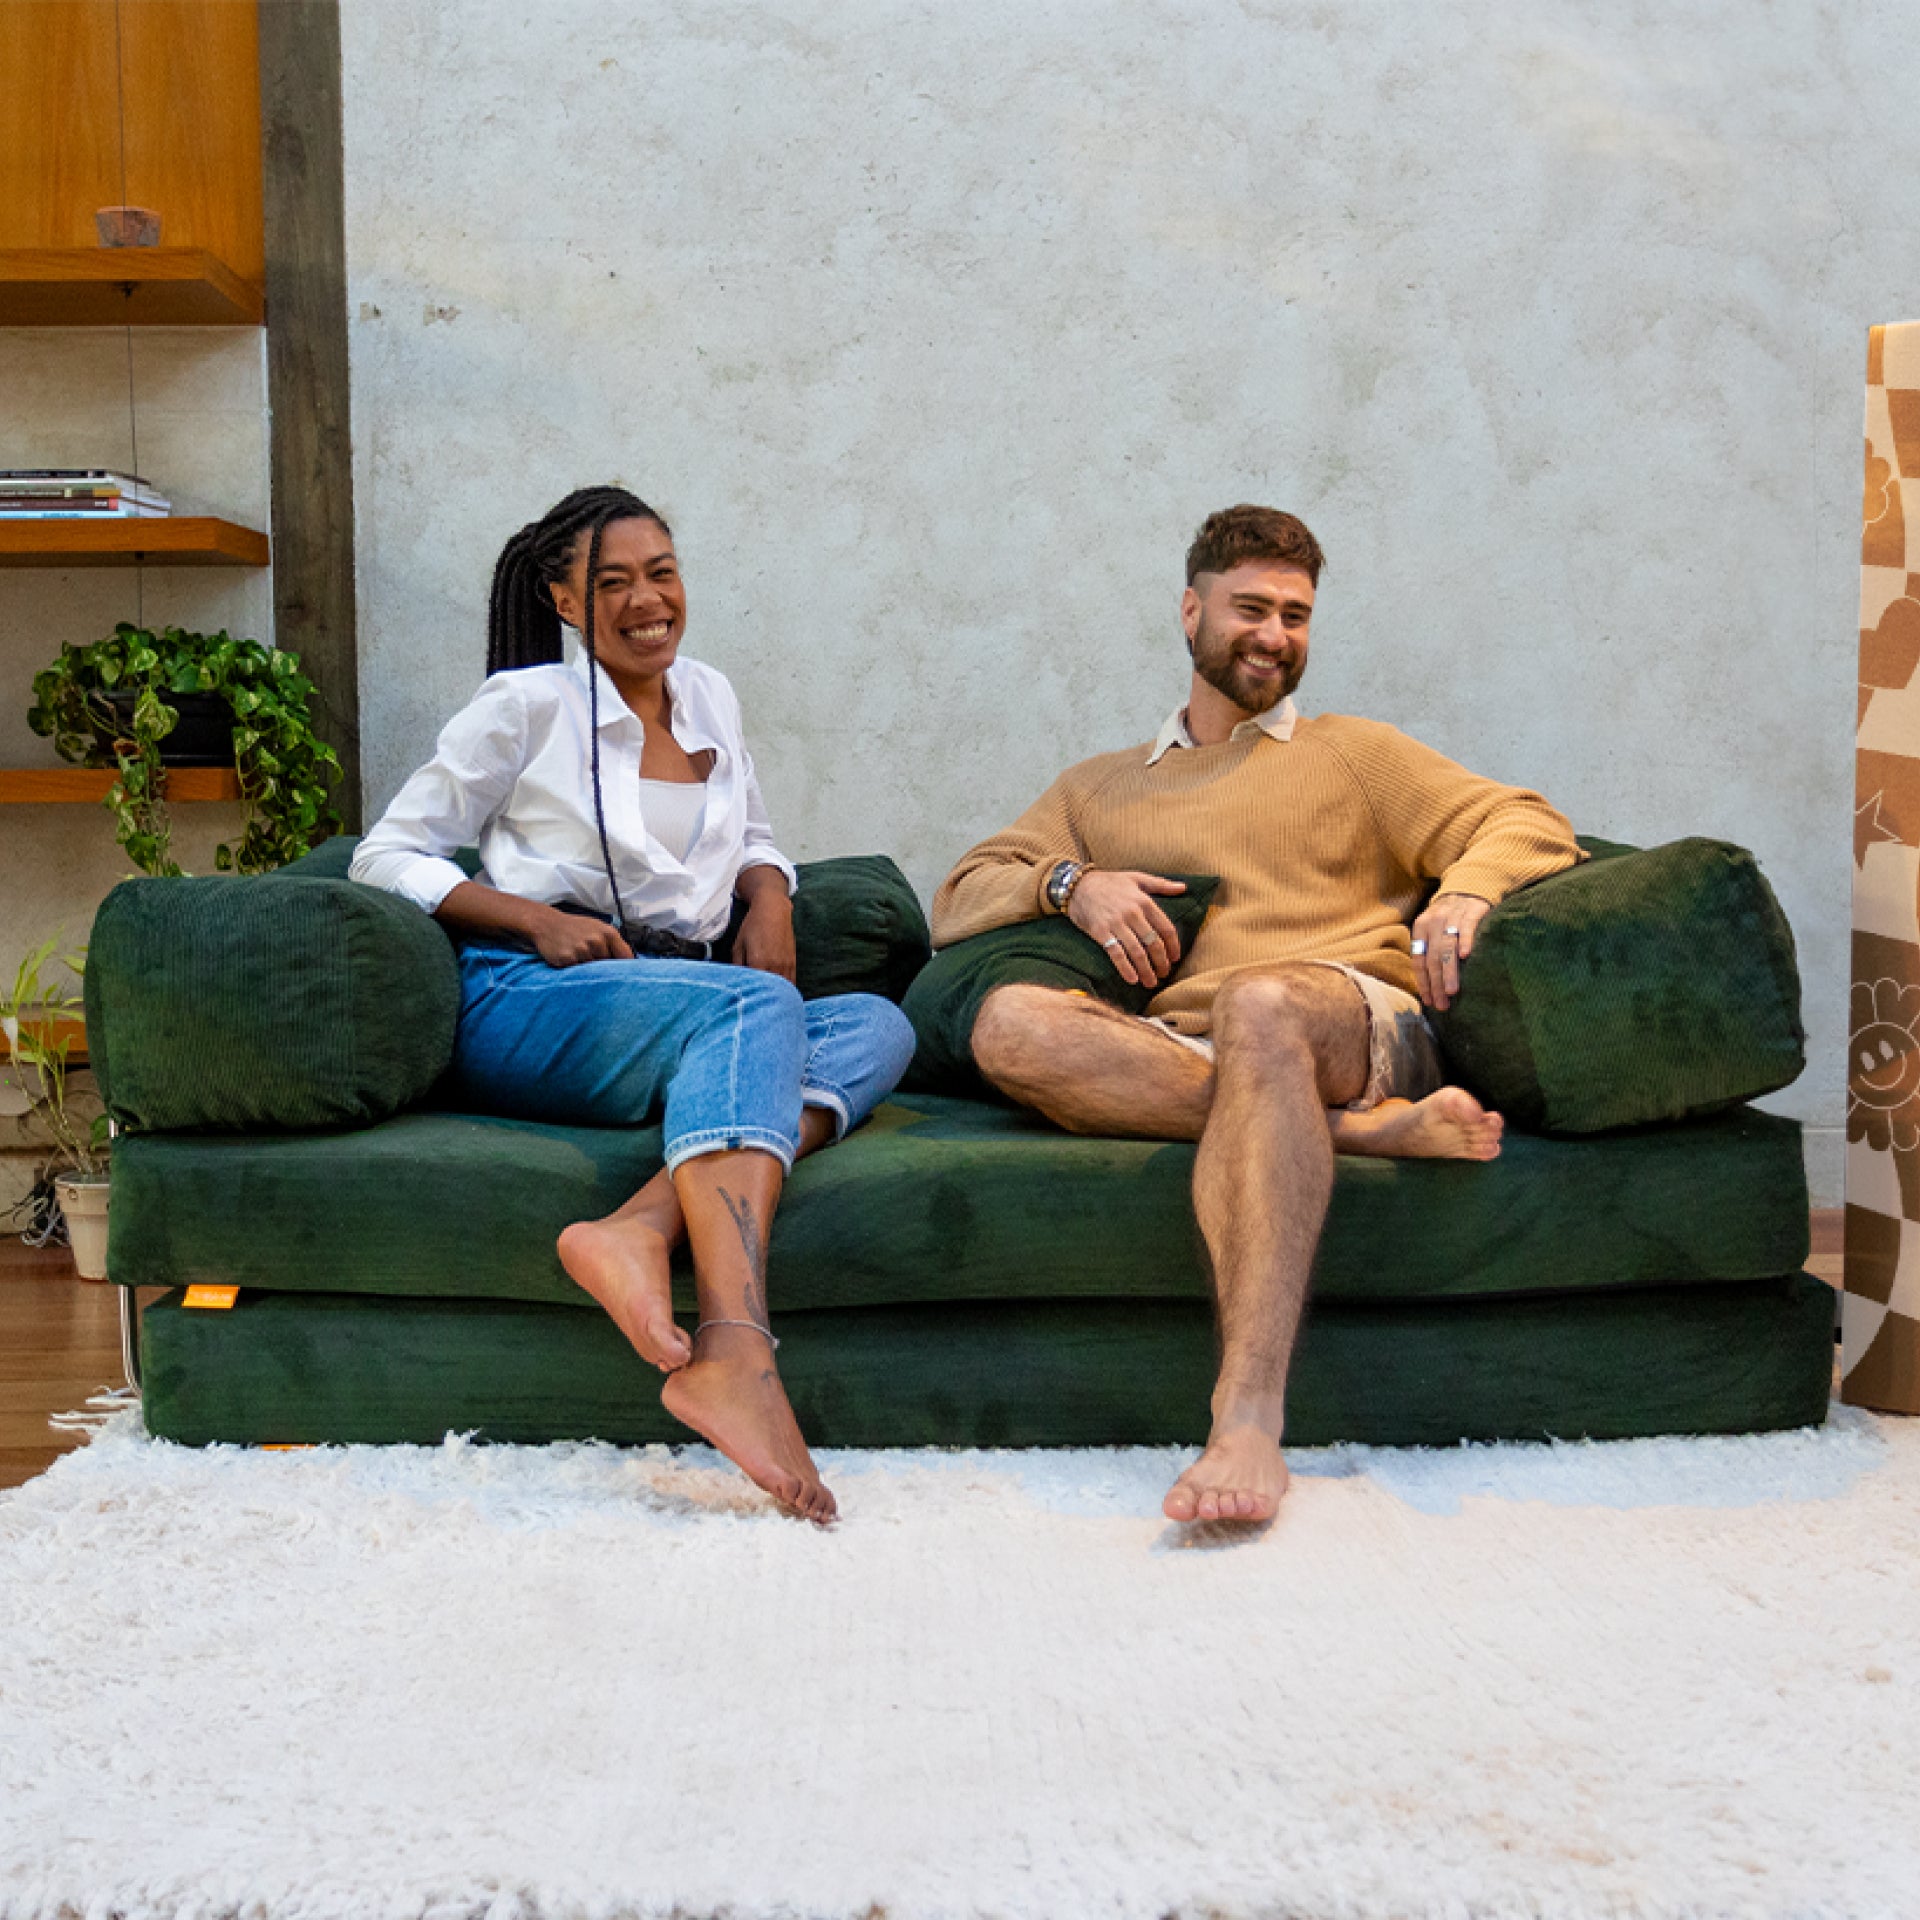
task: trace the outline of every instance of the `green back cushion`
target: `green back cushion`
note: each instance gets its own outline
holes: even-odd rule
[[[1709,1113],[1788,1085],[1803,1071],[1805,1052],[1793,939],[1786,918],[1750,853],[1728,843],[1693,837],[1643,851],[1583,839],[1594,860],[1520,891],[1487,915],[1480,928],[1460,999],[1433,1020],[1451,1077],[1523,1129],[1579,1135]]]
[[[975,1097],[997,1098],[972,1063],[971,1038],[974,1022],[987,995],[1002,984],[1025,983],[1082,991],[1131,1013],[1143,1013],[1156,991],[1129,984],[1117,973],[1106,950],[1062,916],[1048,916],[991,930],[942,950],[914,980],[902,1004],[917,1033],[916,1054],[905,1083],[909,1088]],[[1159,903],[1178,931],[1183,952],[1189,949],[1219,884],[1215,875],[1172,874],[1187,886],[1185,894],[1161,897]]]
[[[110,1111],[121,1124],[141,1130],[299,1128],[353,1125],[384,1118],[423,1097],[450,1061],[459,1002],[458,972],[451,946],[435,922],[405,901],[346,881],[317,879],[296,887],[253,878],[132,879],[113,890],[96,917],[85,975],[89,1051]]]
[[[854,992],[879,994],[899,1004],[931,955],[929,928],[917,896],[892,857],[868,854],[799,864],[794,910],[798,987],[806,1000]]]

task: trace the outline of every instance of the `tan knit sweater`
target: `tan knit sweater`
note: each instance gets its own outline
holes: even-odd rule
[[[1010,828],[970,850],[939,890],[932,909],[935,946],[1045,913],[1044,881],[1057,862],[1071,857],[1104,869],[1218,874],[1221,882],[1207,919],[1173,977],[1148,1008],[1186,1033],[1206,1032],[1213,995],[1226,975],[1244,967],[1313,959],[1342,961],[1413,993],[1409,924],[1433,886],[1497,902],[1514,889],[1583,860],[1566,819],[1537,794],[1481,778],[1388,725],[1345,715],[1299,719],[1288,741],[1246,725],[1226,744],[1169,750],[1149,767],[1147,746],[1097,756],[1068,769]]]

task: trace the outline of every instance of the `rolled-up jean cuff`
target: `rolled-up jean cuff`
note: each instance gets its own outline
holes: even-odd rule
[[[779,1159],[785,1171],[791,1171],[797,1144],[787,1137],[769,1130],[750,1126],[738,1127],[707,1129],[684,1134],[668,1144],[665,1151],[665,1166],[670,1174],[687,1160],[709,1154],[738,1150],[762,1150]]]
[[[851,1105],[846,1095],[838,1090],[824,1087],[814,1083],[803,1083],[801,1093],[803,1106],[816,1106],[829,1111],[835,1118],[835,1141],[843,1139],[851,1126]]]

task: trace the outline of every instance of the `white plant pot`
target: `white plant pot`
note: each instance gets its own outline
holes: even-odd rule
[[[82,1279],[102,1281],[107,1278],[108,1218],[110,1187],[108,1175],[69,1175],[56,1177],[55,1189],[67,1227],[76,1269]]]

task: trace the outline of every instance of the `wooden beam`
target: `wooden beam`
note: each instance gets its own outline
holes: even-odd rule
[[[338,753],[345,774],[335,798],[351,832],[360,828],[361,784],[344,221],[340,24],[337,0],[271,0],[259,12],[259,67],[265,163],[267,351],[271,436],[272,546],[276,644],[296,650],[315,685],[318,732]]]

